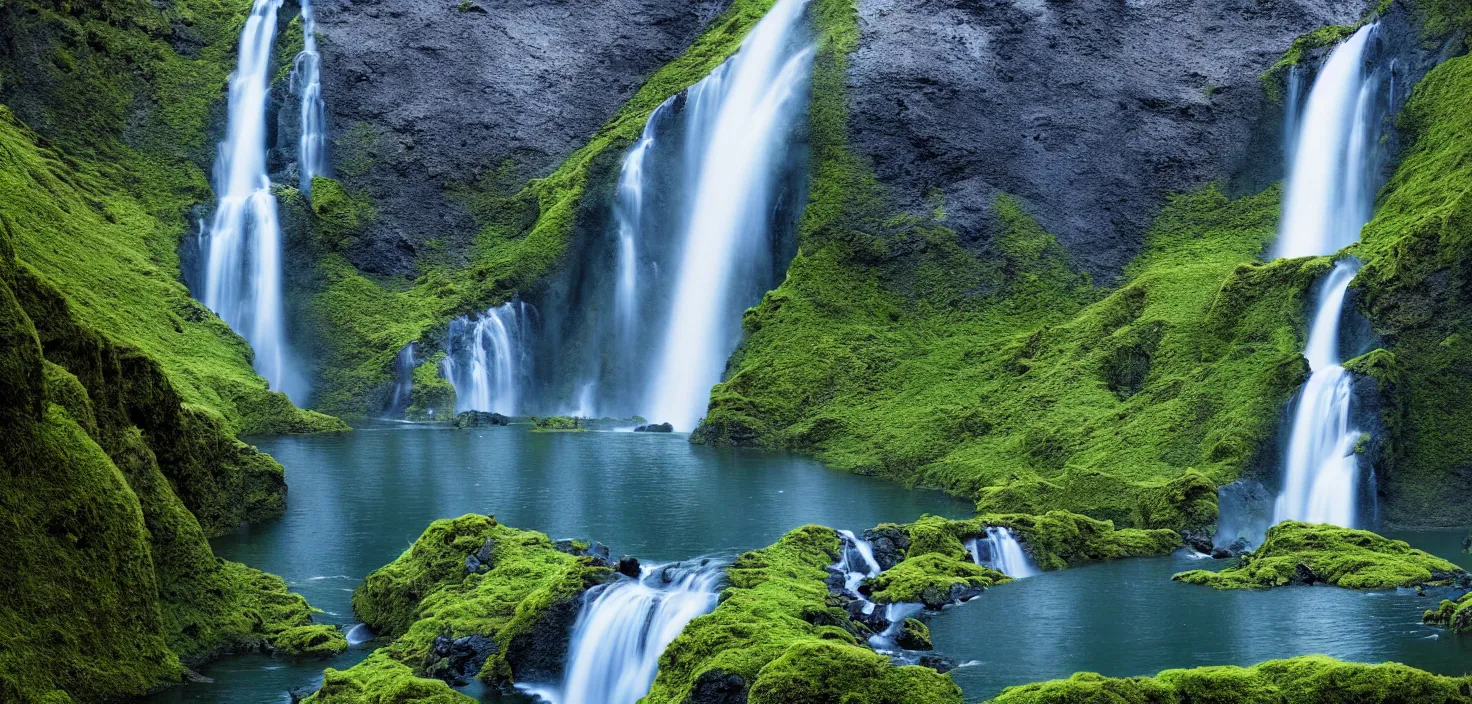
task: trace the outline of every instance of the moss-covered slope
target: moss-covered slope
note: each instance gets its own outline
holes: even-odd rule
[[[1472,591],[1455,600],[1444,600],[1434,609],[1427,609],[1423,615],[1423,622],[1428,625],[1444,627],[1455,633],[1472,631],[1472,609],[1468,609],[1472,602]]]
[[[1040,516],[1020,514],[988,514],[965,520],[951,520],[928,515],[911,524],[902,525],[884,524],[865,534],[874,538],[886,538],[896,547],[901,558],[914,558],[933,553],[959,559],[967,556],[964,540],[985,537],[987,527],[1004,527],[1009,529],[1032,561],[1044,570],[1059,569],[1089,561],[1168,554],[1182,547],[1181,536],[1174,531],[1163,529],[1116,529],[1111,523],[1061,511],[1054,511]]]
[[[0,435],[0,515],[0,540],[9,563],[0,578],[0,701],[96,701],[143,693],[181,677],[184,666],[233,649],[268,647],[294,652],[343,650],[347,643],[334,631],[311,625],[310,608],[277,577],[213,557],[205,535],[282,511],[285,490],[279,465],[230,437],[215,420],[186,408],[158,365],[137,349],[116,342],[80,323],[67,299],[13,253],[11,230],[0,226],[0,375]]]
[[[1397,702],[1405,704],[1456,704],[1472,702],[1472,678],[1440,676],[1395,663],[1375,664],[1346,663],[1323,656],[1309,656],[1266,662],[1247,668],[1226,666],[1164,671],[1153,677],[1109,678],[1093,673],[1081,673],[1065,679],[1008,688],[992,701],[996,704],[1073,704],[1081,702],[1150,702],[1154,704],[1185,704],[1189,702],[1232,702],[1236,704],[1274,704],[1306,702]]]
[[[1253,551],[1242,555],[1238,564],[1220,571],[1197,570],[1176,574],[1173,580],[1223,589],[1260,588],[1297,584],[1322,583],[1356,589],[1386,589],[1452,581],[1465,575],[1455,564],[1411,547],[1403,541],[1388,539],[1368,531],[1347,529],[1324,524],[1310,524],[1288,521],[1270,528],[1262,545]]]
[[[656,680],[644,703],[677,704],[688,701],[745,701],[751,704],[815,704],[831,702],[858,704],[933,704],[962,702],[961,691],[950,679],[927,667],[891,665],[889,659],[866,648],[843,610],[830,601],[826,567],[839,560],[839,535],[829,528],[807,526],[793,530],[772,546],[744,554],[727,570],[730,583],[714,612],[694,619],[663,654]]]
[[[470,515],[432,523],[410,549],[390,564],[370,574],[353,595],[354,612],[380,635],[397,639],[346,671],[328,669],[322,689],[311,702],[451,701],[459,697],[445,683],[478,677],[500,684],[558,675],[579,596],[589,588],[614,578],[613,568],[596,558],[562,552],[543,534],[502,526],[489,516]]]

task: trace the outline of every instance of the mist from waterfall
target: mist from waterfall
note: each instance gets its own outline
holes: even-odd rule
[[[413,373],[417,365],[417,360],[415,354],[415,344],[411,342],[403,348],[395,358],[394,369],[395,384],[393,393],[385,410],[387,417],[395,418],[403,416],[412,403]]]
[[[513,300],[473,317],[463,316],[450,322],[447,338],[447,350],[440,366],[440,375],[451,383],[456,393],[455,412],[478,411],[515,415],[521,412],[522,392],[527,380],[529,358],[527,346],[532,333],[536,309],[520,300]]]
[[[691,620],[713,610],[717,604],[719,588],[725,577],[725,564],[711,559],[697,564],[672,564],[644,566],[638,579],[623,578],[592,591],[573,628],[564,680],[558,689],[535,687],[531,689],[541,698],[560,704],[636,704],[654,683],[660,656]]]
[[[320,56],[317,49],[315,14],[310,0],[301,0],[301,15],[304,40],[303,50],[296,57],[290,79],[292,92],[300,98],[300,131],[298,149],[299,190],[310,199],[312,178],[327,174],[326,137],[326,117],[321,88],[320,73]]]
[[[1021,579],[1036,575],[1038,571],[1009,529],[1005,527],[994,526],[986,528],[986,538],[972,538],[966,544],[975,564],[993,568],[1015,579]]]
[[[1293,138],[1280,232],[1275,252],[1280,258],[1330,255],[1356,242],[1372,214],[1381,158],[1378,143],[1380,124],[1387,110],[1380,99],[1383,75],[1366,65],[1377,25],[1365,26],[1334,49],[1320,70],[1297,117],[1297,133]],[[1346,295],[1359,263],[1351,259],[1340,261],[1321,285],[1305,354],[1313,373],[1295,400],[1281,490],[1275,502],[1273,522],[1288,520],[1331,523],[1355,527],[1361,481],[1356,448],[1362,434],[1351,426],[1351,378],[1341,365],[1340,330]]]
[[[248,341],[254,350],[254,367],[273,389],[287,393],[296,403],[303,403],[308,390],[304,377],[290,364],[286,347],[283,294],[282,239],[276,203],[267,171],[267,109],[273,64],[271,60],[280,0],[256,0],[240,36],[238,65],[229,82],[227,135],[219,146],[213,174],[213,187],[219,200],[207,232],[201,233],[207,241],[202,301]]]

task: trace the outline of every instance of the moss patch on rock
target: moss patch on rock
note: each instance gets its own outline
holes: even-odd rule
[[[873,600],[880,604],[903,602],[923,603],[927,608],[938,609],[955,600],[958,593],[971,594],[994,585],[1011,581],[1007,576],[998,571],[941,553],[927,553],[903,561],[866,582]]]
[[[1411,547],[1403,541],[1388,539],[1368,531],[1347,529],[1325,524],[1310,524],[1288,521],[1270,528],[1264,543],[1254,551],[1241,555],[1239,564],[1220,571],[1195,570],[1174,575],[1173,580],[1223,589],[1264,588],[1295,584],[1321,583],[1356,589],[1387,589],[1450,581],[1464,574],[1455,564]]]
[[[1472,591],[1455,600],[1442,600],[1436,608],[1427,610],[1423,614],[1423,623],[1434,626],[1444,627],[1455,633],[1472,631],[1472,610],[1467,607],[1472,604]]]
[[[559,653],[541,652],[548,639],[565,643],[576,601],[586,589],[613,579],[613,569],[598,559],[561,552],[544,534],[505,527],[489,516],[472,515],[432,523],[410,549],[393,562],[369,575],[353,596],[355,614],[382,636],[397,639],[357,666],[328,676],[325,701],[344,701],[356,691],[377,692],[380,687],[420,691],[439,697],[444,691],[434,684],[418,681],[432,675],[449,680],[479,677],[498,683],[512,683],[527,676],[522,664],[559,659]],[[481,651],[452,659],[436,654],[437,639],[485,638]]]
[[[1072,704],[1078,702],[1150,702],[1158,704],[1182,704],[1207,701],[1246,704],[1279,704],[1286,702],[1419,702],[1447,704],[1472,702],[1472,678],[1439,676],[1396,663],[1372,664],[1350,663],[1315,655],[1261,663],[1248,668],[1227,666],[1166,670],[1153,677],[1109,678],[1093,673],[1077,673],[1070,678],[1007,688],[991,702],[995,704]]]
[[[901,551],[909,559],[933,553],[961,560],[967,555],[963,540],[984,537],[988,527],[1004,527],[1009,529],[1032,561],[1041,569],[1054,570],[1090,561],[1169,554],[1182,546],[1182,538],[1177,532],[1164,529],[1116,529],[1112,523],[1062,511],[1054,511],[1041,515],[1009,514],[985,514],[972,519],[953,520],[927,515],[911,524],[899,526],[888,524],[876,528],[876,533],[892,528],[904,531],[910,544]]]
[[[656,681],[644,701],[648,704],[679,704],[702,692],[706,696],[744,697],[751,704],[842,702],[870,704],[960,704],[962,693],[950,678],[920,666],[895,666],[885,657],[868,649],[844,610],[829,597],[827,567],[839,559],[839,536],[831,529],[809,525],[792,531],[770,547],[742,554],[728,570],[729,585],[722,595],[720,604],[712,613],[693,619],[662,656]]]

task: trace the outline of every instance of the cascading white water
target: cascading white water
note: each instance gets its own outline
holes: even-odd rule
[[[271,58],[280,0],[257,0],[241,34],[237,67],[229,82],[227,138],[219,146],[214,172],[214,188],[219,200],[207,234],[208,252],[203,281],[203,302],[245,337],[255,351],[254,368],[276,390],[286,392],[295,402],[304,403],[307,390],[304,380],[287,362],[282,281],[282,242],[276,202],[266,168],[267,109],[272,65]]]
[[[600,588],[580,613],[573,630],[566,673],[559,693],[539,688],[537,694],[560,704],[634,704],[647,693],[656,675],[659,657],[691,620],[716,608],[719,588],[725,576],[725,564],[710,559],[698,565],[677,564],[644,566],[639,580],[623,579]]]
[[[1365,55],[1376,26],[1368,24],[1334,49],[1314,81],[1300,116],[1284,194],[1284,207],[1276,253],[1281,258],[1328,255],[1355,242],[1373,207],[1371,146],[1378,138],[1378,125],[1373,124],[1374,100],[1378,87],[1372,72],[1365,69]]]
[[[878,575],[882,570],[874,556],[871,543],[857,537],[852,531],[840,530],[840,534],[844,540],[842,556],[836,567],[842,570],[845,576],[845,589],[857,598],[864,599],[866,605],[863,613],[871,613],[875,605],[859,595],[858,588],[864,580]]]
[[[299,189],[305,195],[310,197],[312,178],[327,174],[326,143],[326,115],[321,93],[320,70],[320,56],[317,49],[315,15],[310,0],[301,0],[301,14],[304,43],[303,49],[296,58],[291,76],[291,89],[300,99],[300,131],[298,152]]]
[[[634,344],[639,318],[638,280],[641,267],[639,257],[643,219],[645,176],[645,160],[656,141],[656,128],[662,114],[672,102],[667,100],[652,113],[639,140],[629,151],[624,160],[616,192],[615,218],[618,226],[618,243],[617,278],[615,294],[615,310],[621,351],[630,350]]]
[[[441,376],[450,381],[456,392],[456,412],[483,411],[514,415],[520,412],[520,394],[526,375],[527,361],[526,342],[529,338],[534,309],[522,301],[509,301],[474,318],[462,317],[453,320],[449,325],[447,354],[441,363]]]
[[[751,259],[747,247],[767,247],[782,149],[804,104],[797,98],[805,93],[813,52],[801,25],[808,0],[779,0],[744,41],[739,51],[722,69],[691,89],[686,108],[692,116],[686,136],[697,141],[699,164],[683,240],[657,371],[645,393],[650,417],[690,430],[703,414],[711,387],[718,382],[726,359],[739,335],[741,310],[754,301],[732,301],[734,273],[743,261]]]
[[[1371,216],[1378,169],[1380,75],[1365,65],[1376,25],[1366,25],[1333,50],[1313,84],[1299,118],[1284,198],[1284,210],[1276,253],[1282,257],[1329,255],[1355,242]],[[1305,354],[1313,373],[1299,394],[1292,420],[1282,490],[1274,503],[1274,521],[1295,520],[1355,526],[1360,472],[1355,452],[1361,433],[1350,426],[1351,379],[1340,363],[1340,327],[1346,292],[1358,268],[1357,261],[1340,261],[1322,285]]]
[[[1350,426],[1351,378],[1340,364],[1339,328],[1346,292],[1358,268],[1353,259],[1339,262],[1324,283],[1305,354],[1313,372],[1298,396],[1288,448],[1283,489],[1275,501],[1274,522],[1293,520],[1353,527],[1356,523],[1357,494],[1359,471],[1355,448],[1362,434]]]
[[[1016,580],[1036,575],[1038,571],[1031,562],[1020,544],[1006,527],[987,527],[986,538],[971,538],[967,544],[975,564],[991,567]]]
[[[389,417],[402,415],[411,404],[411,397],[413,386],[413,372],[417,365],[415,354],[415,344],[411,342],[402,349],[395,359],[395,382],[394,391],[387,409]]]

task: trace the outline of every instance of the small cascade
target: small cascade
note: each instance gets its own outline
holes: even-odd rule
[[[305,381],[288,363],[285,336],[281,234],[277,208],[266,166],[267,110],[277,16],[282,0],[256,0],[240,36],[238,65],[229,82],[227,136],[219,146],[212,182],[219,201],[207,232],[207,246],[202,301],[252,344],[255,370],[268,381],[271,389],[286,392],[296,403],[304,403],[307,390]]]
[[[885,606],[884,618],[888,624],[882,632],[870,636],[868,643],[872,648],[879,652],[895,656],[902,649],[896,642],[903,631],[906,619],[919,615],[924,609],[923,605],[916,603],[892,603]]]
[[[1031,562],[1020,544],[1006,527],[995,526],[986,528],[986,538],[971,538],[966,544],[975,564],[993,568],[1015,579],[1027,578],[1037,574],[1038,570]]]
[[[1375,71],[1368,61],[1377,25],[1364,26],[1332,51],[1313,83],[1297,123],[1284,198],[1284,208],[1276,254],[1281,257],[1324,256],[1357,242],[1361,230],[1371,217],[1380,164],[1379,134],[1386,109],[1379,97],[1390,72]],[[1297,397],[1289,438],[1282,491],[1275,500],[1273,521],[1298,520],[1354,527],[1358,514],[1360,475],[1355,449],[1362,434],[1350,427],[1351,380],[1341,363],[1340,330],[1346,292],[1358,268],[1358,261],[1340,261],[1321,286],[1305,353],[1313,373]]]
[[[751,263],[771,258],[772,224],[787,143],[802,113],[814,50],[802,22],[809,0],[779,0],[745,39],[738,53],[719,70],[689,90],[686,102],[686,143],[695,165],[692,195],[682,206],[684,225],[673,274],[673,288],[663,303],[669,310],[653,375],[644,391],[647,416],[672,423],[680,430],[692,429],[705,410],[711,387],[719,381],[727,357],[739,341],[742,311],[757,301],[767,286],[751,287],[753,275],[743,270]]]
[[[415,355],[415,344],[411,342],[402,349],[395,359],[394,367],[395,371],[395,384],[393,394],[386,409],[386,415],[391,418],[402,417],[411,404],[411,397],[413,386],[413,373],[418,364]]]
[[[864,580],[878,575],[882,570],[873,553],[871,543],[857,537],[852,531],[840,530],[839,532],[843,540],[842,556],[835,566],[845,574],[845,589],[852,596],[865,602],[863,613],[868,614],[873,612],[875,605],[857,591]]]
[[[1340,364],[1339,329],[1347,289],[1358,269],[1358,263],[1350,259],[1339,262],[1323,284],[1318,308],[1312,323],[1306,353],[1313,374],[1298,395],[1288,448],[1283,489],[1275,501],[1274,522],[1293,520],[1353,527],[1356,521],[1359,468],[1355,450],[1362,434],[1350,426],[1351,382],[1349,374]]]
[[[563,704],[634,704],[647,693],[655,678],[660,655],[691,620],[716,608],[719,588],[725,577],[725,564],[710,559],[693,565],[678,563],[643,567],[639,580],[625,578],[597,589],[579,615],[572,633],[567,669],[560,696],[541,690],[537,694]]]
[[[345,637],[350,647],[355,647],[371,641],[376,638],[376,634],[365,624],[359,623],[354,626],[347,632]]]
[[[527,376],[528,359],[526,344],[531,335],[535,308],[521,301],[515,300],[488,310],[474,318],[463,316],[452,321],[449,326],[447,353],[441,364],[441,376],[450,381],[456,392],[456,412],[481,411],[514,415],[520,412],[520,394]]]
[[[320,56],[317,50],[315,15],[310,0],[301,0],[301,14],[304,43],[303,49],[296,57],[290,79],[291,91],[300,98],[300,133],[298,149],[299,190],[310,199],[312,178],[327,174],[326,139],[326,119],[320,80]]]

